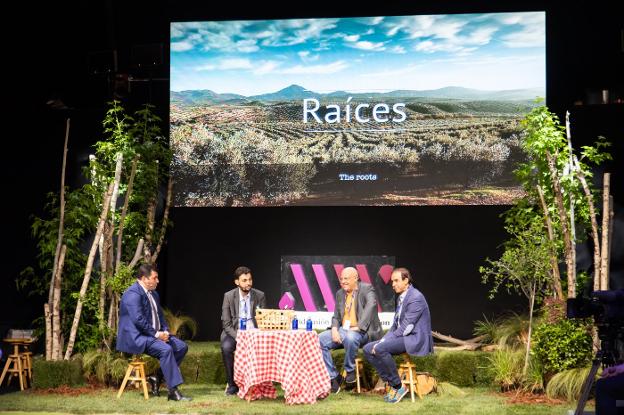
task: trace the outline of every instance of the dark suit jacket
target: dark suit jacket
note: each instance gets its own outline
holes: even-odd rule
[[[382,329],[377,310],[377,302],[374,287],[370,284],[359,281],[358,283],[356,301],[355,305],[356,309],[357,324],[360,330],[367,333],[369,342],[377,340],[382,337]],[[334,315],[332,319],[332,327],[341,327],[343,318],[345,303],[345,291],[341,288],[336,293]]]
[[[221,334],[221,339],[228,335],[236,339],[237,332],[239,327],[239,310],[240,298],[239,289],[238,287],[225,293],[222,308],[222,314],[221,318],[222,322],[223,330]],[[252,288],[249,295],[251,296],[250,301],[251,309],[254,316],[252,320],[256,328],[257,326],[257,322],[255,318],[255,311],[257,307],[262,308],[266,307],[265,295],[262,291]]]
[[[403,338],[407,352],[411,355],[426,355],[433,352],[433,342],[431,330],[431,322],[429,309],[425,298],[419,290],[410,285],[404,299],[399,318],[398,323],[394,323],[386,335],[398,338]]]
[[[147,295],[138,282],[136,282],[126,290],[122,296],[120,304],[120,313],[116,345],[117,350],[128,353],[138,354],[143,353],[146,349],[147,345],[154,341],[156,332],[152,326],[152,309]],[[161,326],[160,331],[168,331],[168,327],[163,315],[158,293],[152,290],[152,295],[156,303],[158,312],[158,318]]]

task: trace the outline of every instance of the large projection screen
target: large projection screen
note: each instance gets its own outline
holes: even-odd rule
[[[512,175],[517,163],[523,160],[520,120],[537,104],[536,97],[545,98],[545,12],[538,12],[495,13],[272,20],[173,22],[171,28],[170,136],[173,153],[174,205],[189,207],[235,206],[362,205],[487,205],[511,203],[523,193]]]

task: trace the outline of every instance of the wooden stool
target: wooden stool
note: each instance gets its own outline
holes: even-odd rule
[[[8,373],[9,375],[7,383],[9,383],[12,378],[16,376],[19,378],[20,387],[21,391],[28,387],[28,383],[32,381],[32,364],[31,359],[32,353],[28,351],[28,346],[32,343],[32,339],[4,339],[4,342],[13,344],[13,353],[9,355],[1,376],[0,377],[0,386]],[[24,350],[20,350],[20,345]]]
[[[137,357],[135,356],[129,363],[126,373],[117,395],[117,398],[120,398],[125,389],[126,385],[128,381],[138,381],[137,388],[142,386],[145,400],[149,399],[148,398],[148,393],[147,382],[145,374],[145,363],[141,357]]]
[[[361,393],[361,384],[366,383],[368,387],[368,383],[364,376],[364,368],[362,359],[356,357],[355,362],[355,367],[356,387],[357,393]],[[344,368],[341,375],[345,380],[347,371]]]
[[[415,391],[420,399],[422,399],[422,395],[418,387],[418,380],[417,376],[416,367],[411,361],[409,354],[403,354],[404,362],[399,366],[398,371],[399,376],[401,379],[402,384],[406,386],[410,392],[412,402],[415,402],[414,393]]]
[[[27,376],[30,383],[32,384],[32,352],[28,351],[21,353],[22,358],[23,362],[22,363],[22,367],[24,371]]]

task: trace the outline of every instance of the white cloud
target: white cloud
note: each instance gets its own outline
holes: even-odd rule
[[[407,53],[404,47],[399,45],[398,45],[394,47],[390,50],[393,53],[399,54],[403,54]]]
[[[247,59],[243,58],[233,58],[231,59],[223,59],[215,64],[208,64],[196,67],[195,70],[200,71],[226,70],[250,69],[253,67],[251,62]]]
[[[189,42],[185,41],[180,41],[182,42],[175,42],[171,43],[171,51],[174,52],[182,52],[187,51],[193,49],[193,45]]]
[[[476,50],[476,47],[468,47],[448,42],[434,42],[430,40],[426,40],[418,43],[413,49],[420,52],[430,53],[441,52],[446,52],[458,54],[468,54]]]
[[[345,45],[354,48],[363,50],[376,51],[382,51],[386,49],[384,46],[384,42],[357,41],[359,42],[349,43]]]
[[[259,50],[259,48],[256,43],[256,40],[252,39],[247,39],[245,40],[241,40],[236,42],[235,46],[237,51],[240,52],[245,53],[254,52]]]
[[[309,51],[300,51],[297,53],[303,62],[311,62],[318,61],[320,57],[318,54],[314,55]]]
[[[348,42],[355,42],[359,40],[360,36],[361,35],[354,34],[356,35],[346,35],[344,36],[344,40]]]
[[[276,68],[280,66],[280,63],[276,61],[266,61],[262,63],[261,63],[259,67],[255,68],[252,72],[256,75],[262,75],[267,74],[273,72]]]
[[[309,66],[298,65],[277,71],[278,73],[283,74],[297,75],[308,74],[330,74],[342,71],[348,67],[348,65],[345,61],[341,60],[330,64],[308,65]]]
[[[378,17],[373,17],[361,18],[357,19],[357,21],[363,24],[371,26],[375,26],[378,25],[383,22],[384,18],[383,16],[376,16]]]

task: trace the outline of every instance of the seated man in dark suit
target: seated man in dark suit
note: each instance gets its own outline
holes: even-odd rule
[[[422,293],[411,285],[411,276],[408,270],[404,268],[395,268],[391,276],[393,289],[398,296],[394,322],[387,334],[380,341],[368,343],[364,348],[364,356],[375,368],[381,378],[391,386],[390,390],[384,399],[388,403],[398,403],[408,391],[402,384],[398,374],[396,364],[392,356],[406,352],[412,355],[426,355],[433,352],[433,341],[431,333],[431,323],[428,305]]]
[[[160,360],[159,375],[149,378],[153,395],[158,396],[160,383],[163,377],[169,389],[168,400],[180,401],[192,399],[181,394],[177,387],[183,382],[179,366],[188,349],[184,342],[169,334],[167,324],[163,316],[158,294],[155,290],[159,281],[157,271],[150,265],[144,264],[139,267],[137,281],[125,291],[121,299],[119,323],[116,345],[117,350],[128,353],[139,354],[145,353]]]
[[[319,339],[324,361],[331,380],[331,389],[333,393],[338,393],[343,380],[341,375],[337,371],[331,355],[331,350],[344,347],[345,351],[344,366],[346,373],[346,383],[355,383],[355,359],[359,347],[370,341],[379,339],[383,333],[377,310],[377,302],[374,287],[370,284],[359,281],[357,270],[351,267],[346,267],[342,272],[340,278],[342,288],[336,291],[334,316],[332,318],[332,328],[319,335]]]
[[[225,368],[228,385],[226,391],[226,395],[234,395],[238,393],[238,387],[234,381],[234,354],[236,347],[236,338],[241,318],[245,320],[247,329],[257,327],[257,323],[255,319],[255,312],[256,308],[266,308],[265,296],[262,291],[252,288],[253,282],[250,268],[242,266],[236,269],[234,273],[234,282],[238,287],[225,293],[222,308],[222,320],[223,330],[221,336],[221,344],[222,356]]]

